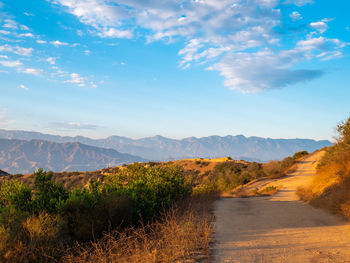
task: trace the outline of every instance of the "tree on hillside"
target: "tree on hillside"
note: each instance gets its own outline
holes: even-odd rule
[[[350,146],[350,117],[345,121],[340,122],[337,126],[338,137],[337,138],[338,143],[340,143],[344,144],[348,146]]]

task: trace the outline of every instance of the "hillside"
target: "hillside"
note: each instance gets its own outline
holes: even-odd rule
[[[1,170],[0,171],[0,176],[5,176],[9,175],[9,174]]]
[[[138,161],[145,161],[145,159],[127,154],[123,154],[113,149],[107,149],[90,146],[78,142],[68,143],[58,143],[40,140],[31,140],[29,141],[13,139],[0,139],[0,168],[10,173],[31,173],[38,168],[42,168],[46,170],[61,171],[88,171],[95,170],[110,166],[117,166],[126,163],[130,163]]]
[[[133,139],[117,136],[111,136],[104,139],[92,139],[80,136],[74,137],[51,135],[36,132],[18,131],[0,130],[0,138],[12,139],[29,140],[35,139],[52,141],[60,143],[71,142],[79,142],[88,145],[106,148],[111,148],[123,153],[139,156],[146,159],[157,161],[163,161],[175,159],[194,158],[200,157],[207,158],[216,158],[224,156],[230,156],[235,159],[241,159],[253,161],[267,161],[273,159],[281,159],[294,153],[303,150],[310,152],[326,146],[332,145],[330,141],[325,140],[317,141],[309,139],[277,139],[254,137],[246,137],[242,135],[233,136],[229,135],[224,137],[218,136],[212,136],[199,138],[191,137],[179,140],[166,138],[161,136],[157,136],[138,139]]]
[[[298,192],[300,198],[308,202],[315,207],[326,208],[334,213],[343,215],[350,220],[350,118],[345,122],[339,123],[337,127],[338,135],[337,142],[334,146],[327,148],[325,154],[317,168],[316,175],[311,184],[299,189]]]

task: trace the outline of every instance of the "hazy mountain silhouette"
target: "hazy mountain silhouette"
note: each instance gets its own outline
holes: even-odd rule
[[[0,139],[0,168],[10,173],[31,173],[39,168],[44,168],[45,170],[62,171],[88,171],[100,169],[110,166],[117,166],[126,163],[132,163],[136,161],[146,161],[145,159],[135,156],[127,154],[123,154],[113,149],[108,149],[91,146],[76,142],[59,143],[40,140],[29,140],[31,141],[12,139]]]
[[[171,159],[192,158],[196,157],[213,158],[226,156],[230,156],[236,159],[241,159],[263,161],[267,161],[273,159],[280,159],[293,154],[298,151],[305,150],[311,152],[322,147],[332,145],[328,140],[317,141],[310,139],[277,139],[254,137],[246,137],[242,135],[233,136],[229,135],[224,137],[218,136],[212,136],[199,138],[191,137],[179,140],[166,138],[159,135],[140,139],[132,139],[125,137],[115,136],[111,136],[104,139],[93,139],[81,136],[74,137],[43,134],[38,132],[16,131],[0,130],[0,138],[28,140],[36,139],[45,140],[61,143],[64,142],[79,142],[88,145],[106,148],[111,148],[123,153],[139,156],[146,159],[163,161]]]
[[[9,173],[3,172],[5,171],[0,170],[0,176],[7,176],[8,174]]]

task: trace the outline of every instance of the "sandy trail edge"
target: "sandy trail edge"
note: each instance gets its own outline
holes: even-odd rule
[[[316,152],[306,158],[298,164],[296,171],[281,179],[270,182],[281,187],[280,191],[275,196],[243,198],[223,198],[215,203],[215,214],[216,220],[214,228],[215,230],[213,244],[213,262],[264,262],[268,263],[279,262],[318,262],[350,262],[350,225],[342,218],[333,215],[326,211],[314,208],[298,200],[295,191],[299,186],[308,185],[315,173],[315,166],[325,152]]]

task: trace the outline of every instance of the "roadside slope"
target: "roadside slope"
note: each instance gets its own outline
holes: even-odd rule
[[[264,183],[264,187],[271,185],[280,186],[280,190],[275,196],[244,198],[225,198],[217,201],[215,212],[216,218],[213,251],[214,262],[350,262],[350,226],[344,219],[335,216],[326,211],[314,208],[298,200],[295,191],[298,187],[308,185],[315,173],[315,166],[324,153],[316,152],[298,163],[296,171],[283,178]],[[261,184],[253,187],[261,188]]]

